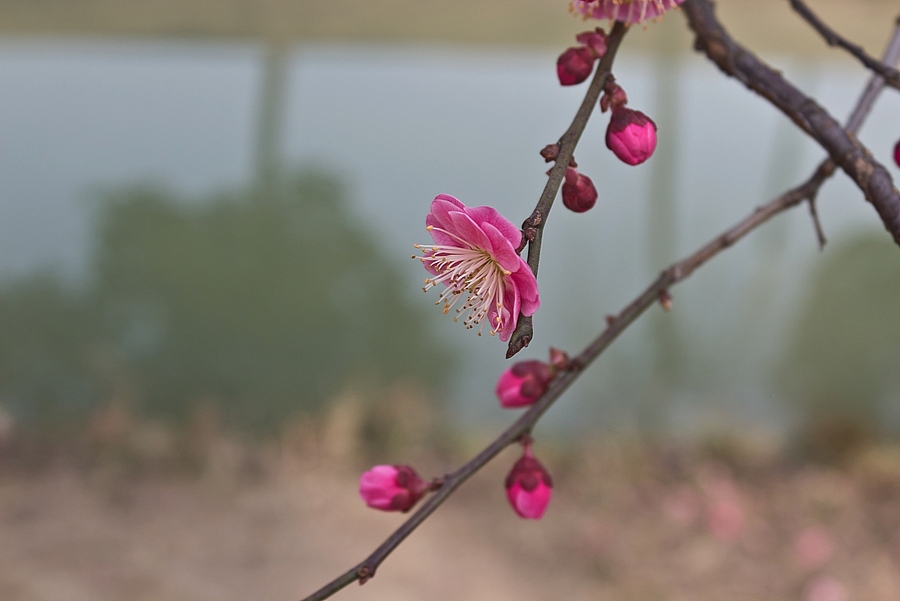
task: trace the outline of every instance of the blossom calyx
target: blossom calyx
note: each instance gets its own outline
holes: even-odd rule
[[[515,408],[530,405],[536,401],[546,390],[549,384],[555,376],[555,369],[546,363],[535,360],[528,360],[516,363],[502,373],[496,385],[495,392],[502,407],[507,408]]]
[[[601,112],[605,112],[611,108],[619,106],[623,106],[628,103],[627,95],[623,88],[616,83],[612,75],[609,75],[604,88],[604,93],[600,100],[600,104]]]
[[[521,517],[527,519],[540,519],[544,514],[549,504],[552,494],[552,478],[545,468],[533,455],[530,444],[525,446],[524,455],[516,462],[507,477],[505,483],[508,501],[515,512]]]
[[[636,111],[623,106],[617,106],[612,109],[612,116],[606,134],[606,145],[621,160],[630,165],[637,165],[642,163],[652,156],[657,144],[657,127],[653,120],[640,111]]]
[[[559,56],[557,62],[557,73],[560,84],[566,86],[576,85],[585,81],[590,75],[593,70],[593,65],[596,59],[596,52],[590,48],[583,46],[578,47],[570,47]]]
[[[573,167],[568,167],[566,170],[562,187],[562,197],[564,205],[574,212],[579,213],[584,212],[592,208],[595,204],[598,197],[597,191],[591,179],[587,176],[580,173]]]
[[[377,465],[363,473],[360,479],[359,492],[367,506],[384,511],[398,511],[405,512],[414,506],[428,488],[426,484],[420,477],[413,468],[407,465]]]
[[[599,27],[592,31],[586,31],[576,36],[576,41],[589,48],[594,52],[596,58],[601,58],[605,55],[607,48],[607,38],[603,29]]]

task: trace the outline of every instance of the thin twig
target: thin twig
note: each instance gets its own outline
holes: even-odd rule
[[[774,216],[814,196],[822,184],[835,172],[835,163],[827,158],[804,183],[788,191],[761,207],[689,256],[669,267],[634,300],[617,315],[606,317],[607,328],[572,361],[573,369],[560,375],[530,409],[481,452],[453,473],[444,477],[442,486],[420,506],[418,510],[380,545],[369,557],[302,601],[322,601],[354,581],[364,582],[373,576],[376,570],[388,555],[447,499],[459,486],[508,446],[530,432],[539,419],[589,364],[593,361],[633,322],[660,298],[668,288],[690,276],[694,271],[720,252],[729,247]],[[883,87],[880,76],[874,76],[869,82],[848,120],[847,130],[853,132],[858,130]],[[895,64],[900,57],[900,23],[894,31],[883,61]]]
[[[540,258],[543,229],[563,179],[566,169],[573,157],[575,148],[597,103],[611,71],[612,65],[621,42],[628,30],[628,26],[621,22],[616,22],[607,39],[607,49],[599,64],[582,102],[571,124],[558,142],[558,154],[543,191],[532,213],[523,224],[523,230],[527,233],[528,247],[527,261],[533,272],[537,276]],[[529,345],[533,335],[533,318],[519,314],[516,327],[510,338],[506,355],[507,360]]]
[[[900,246],[900,195],[894,186],[890,174],[853,135],[848,132],[820,106],[790,83],[777,71],[768,66],[733,40],[717,20],[711,3],[707,0],[686,0],[682,5],[683,11],[696,35],[695,48],[704,52],[725,73],[737,79],[768,100],[790,118],[826,150],[838,166],[852,178],[878,213],[884,226]]]
[[[832,29],[823,21],[801,0],[789,0],[792,8],[818,32],[829,46],[837,46],[843,48],[856,58],[867,68],[881,76],[887,85],[900,90],[900,71],[868,55],[862,47],[848,41]]]

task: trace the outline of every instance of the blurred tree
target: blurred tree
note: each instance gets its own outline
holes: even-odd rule
[[[96,337],[97,323],[83,299],[63,287],[59,278],[49,273],[43,273],[7,283],[0,295],[0,400],[21,419],[46,422],[83,411],[92,405],[99,393],[98,382],[91,377],[90,352],[92,334]]]
[[[123,378],[140,408],[153,415],[183,416],[193,401],[215,399],[230,420],[252,427],[268,427],[289,414],[315,409],[349,381],[376,387],[404,378],[434,384],[447,375],[449,362],[430,337],[421,316],[406,298],[403,279],[378,246],[377,233],[352,220],[337,181],[309,171],[283,184],[263,186],[198,202],[187,202],[158,190],[135,188],[110,194],[101,205],[90,295],[79,305],[67,305],[59,291],[32,292],[37,298],[27,312],[21,292],[9,289],[0,296],[0,303],[21,303],[19,335],[4,327],[2,364],[6,393],[26,386],[20,379],[43,363],[35,354],[9,359],[35,328],[44,332],[48,349],[57,338],[72,342],[46,355],[60,360],[45,367],[64,388],[77,376],[90,384],[95,397],[104,388],[120,388]],[[19,395],[57,407],[63,402],[59,394],[48,396],[35,384]],[[90,345],[103,351],[104,365],[117,364],[117,369],[99,370],[83,362]],[[87,322],[73,314],[97,315]],[[435,374],[435,362],[444,367]]]
[[[825,259],[812,282],[807,303],[803,305],[793,341],[789,347],[780,378],[785,392],[802,404],[804,426],[816,429],[816,423],[832,424],[831,431],[836,421],[855,422],[854,426],[885,434],[900,435],[900,320],[897,315],[900,304],[900,263],[897,259],[895,246],[880,232],[858,236],[847,242],[827,249]]]

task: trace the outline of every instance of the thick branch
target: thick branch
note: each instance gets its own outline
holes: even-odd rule
[[[621,22],[616,22],[607,38],[607,49],[599,64],[582,102],[571,124],[558,142],[559,151],[553,167],[550,171],[547,182],[534,210],[522,226],[529,243],[528,248],[527,261],[536,277],[540,259],[543,229],[567,168],[574,155],[574,150],[599,99],[611,71],[612,65],[621,42],[628,30],[628,26]],[[506,357],[510,358],[529,345],[533,335],[532,318],[519,315],[516,328],[510,337]]]
[[[709,0],[685,0],[682,7],[691,27],[697,35],[695,47],[703,52],[727,74],[734,77],[771,102],[818,142],[830,155],[837,165],[854,180],[878,213],[885,227],[900,246],[900,196],[886,170],[853,135],[844,130],[825,110],[791,84],[780,74],[733,41],[717,20]]]
[[[832,29],[823,21],[801,0],[789,0],[792,8],[820,34],[828,45],[842,47],[861,62],[868,69],[881,76],[886,84],[896,89],[900,89],[900,71],[868,55],[862,47],[848,41]]]

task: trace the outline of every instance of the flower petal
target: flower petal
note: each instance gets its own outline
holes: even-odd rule
[[[481,228],[490,242],[488,249],[495,261],[504,269],[511,272],[517,271],[520,267],[520,263],[521,259],[508,239],[500,230],[490,223],[483,222]]]
[[[509,276],[521,299],[521,305],[520,310],[524,316],[530,316],[534,314],[540,306],[540,301],[538,287],[535,276],[528,265],[523,259],[519,258],[521,262],[521,268],[513,273]]]
[[[477,225],[466,213],[458,211],[448,213],[452,223],[452,233],[460,238],[464,241],[456,240],[453,245],[461,247],[467,246],[482,249],[490,252],[492,245],[490,240],[482,228]],[[432,234],[436,233],[432,229]]]
[[[453,232],[453,223],[450,213],[455,212],[465,211],[465,206],[458,200],[451,196],[442,194],[437,196],[432,202],[429,212],[426,216],[426,226],[429,226]],[[436,238],[433,232],[436,244],[445,245],[459,246],[459,241],[449,241],[454,239],[440,232],[439,232]]]
[[[517,248],[521,242],[521,230],[491,206],[481,206],[479,207],[469,207],[465,210],[473,220],[478,224],[489,223],[499,230],[502,234],[510,243],[513,248]]]

